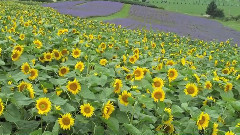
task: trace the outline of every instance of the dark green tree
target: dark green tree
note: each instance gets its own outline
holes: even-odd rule
[[[217,6],[215,2],[216,1],[212,1],[208,6],[206,11],[206,15],[207,14],[211,16],[213,16],[214,15],[217,8]]]
[[[208,6],[206,11],[206,15],[207,14],[214,18],[215,17],[221,17],[219,18],[224,17],[224,13],[222,9],[218,9],[216,4],[215,1],[212,1]]]

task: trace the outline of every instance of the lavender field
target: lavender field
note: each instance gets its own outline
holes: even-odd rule
[[[78,16],[82,18],[85,18],[95,16],[107,16],[115,13],[121,10],[123,3],[107,1],[87,1],[89,2],[81,1],[68,1],[64,2],[60,2],[56,3],[44,4],[43,6],[47,7],[51,7],[57,10],[61,13],[64,14],[68,14],[74,16]]]
[[[209,41],[215,40],[218,41],[225,41],[232,38],[233,43],[237,43],[240,44],[240,32],[234,30],[230,28],[224,26],[218,22],[209,19],[198,17],[185,15],[183,14],[157,9],[135,5],[131,5],[131,8],[127,18],[118,18],[110,20],[105,20],[105,22],[112,23],[117,25],[121,25],[129,29],[140,29],[145,28],[149,30],[169,32],[174,32],[181,36],[188,36],[194,39],[199,39]],[[45,4],[44,6],[53,8],[64,14],[68,14],[85,18],[99,16],[107,16],[115,13],[120,12],[123,6],[123,3],[116,2],[102,1],[94,1],[90,2],[82,1],[75,1],[73,2],[65,2]]]
[[[106,22],[114,23],[118,25],[121,25],[130,29],[141,28],[143,27],[147,29],[157,30],[167,32],[173,32],[178,34],[182,36],[191,36],[189,37],[210,41],[212,40],[225,41],[232,38],[234,43],[240,43],[240,32],[238,32],[230,28],[225,27],[221,24],[215,21],[204,18],[192,16],[171,12],[170,12],[163,10],[153,9],[155,8],[144,7],[136,5],[132,5],[128,18],[111,20]]]

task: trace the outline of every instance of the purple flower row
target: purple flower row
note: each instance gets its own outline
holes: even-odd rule
[[[51,7],[59,11],[60,13],[67,14],[80,17],[85,18],[93,16],[107,16],[117,12],[121,10],[123,6],[123,3],[118,2],[104,1],[91,1],[87,2],[81,1],[76,1],[72,2],[68,1],[69,2],[63,2],[47,4],[43,5],[44,6]]]
[[[106,22],[114,23],[118,25],[121,25],[128,28],[140,28],[144,27],[148,29],[158,30],[166,32],[173,32],[178,34],[182,36],[189,36],[193,38],[196,38],[209,41],[214,40],[222,41],[226,41],[228,39],[233,39],[233,42],[236,43],[240,44],[240,32],[238,32],[230,28],[225,27],[221,24],[215,21],[204,18],[192,16],[171,12],[170,12],[163,10],[159,10],[152,8],[134,5],[132,5],[129,17],[124,19],[117,19]]]

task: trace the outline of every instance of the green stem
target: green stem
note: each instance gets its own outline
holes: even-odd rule
[[[89,73],[88,74],[89,70],[89,58],[86,59],[88,59],[87,62],[88,66],[87,64],[87,76]]]
[[[133,110],[131,118],[131,124],[132,124],[135,111],[135,104],[133,107]]]
[[[41,129],[43,129],[42,118],[42,114],[41,117]]]

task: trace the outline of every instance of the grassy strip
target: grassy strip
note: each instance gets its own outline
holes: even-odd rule
[[[235,30],[240,31],[240,23],[236,21],[228,21],[216,20],[219,22],[223,24],[224,26],[229,27]]]
[[[108,16],[94,17],[88,19],[102,21],[115,19],[120,18],[126,18],[129,14],[129,13],[131,6],[130,4],[124,4],[122,9],[118,12],[110,15]]]

